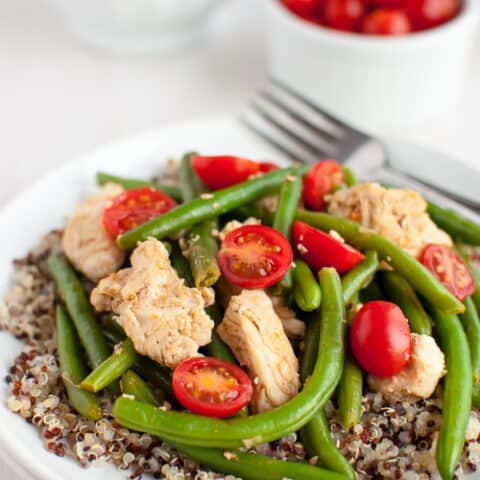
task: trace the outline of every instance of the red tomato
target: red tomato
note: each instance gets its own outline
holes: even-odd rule
[[[142,187],[128,190],[114,198],[109,206],[104,210],[103,219],[103,223],[106,230],[111,236],[115,238],[119,235],[144,223],[174,208],[177,204],[175,200],[166,194],[151,187]]]
[[[408,17],[403,10],[390,8],[378,8],[365,17],[362,28],[363,33],[374,35],[402,35],[412,32],[412,26]]]
[[[232,185],[246,181],[250,176],[260,172],[260,164],[254,161],[242,158],[231,156],[193,156],[191,160],[192,166],[195,171],[202,181],[209,187],[213,189],[220,189],[228,187]]]
[[[279,166],[273,163],[269,162],[261,162],[259,165],[259,171],[263,173],[268,173],[275,170],[279,169]]]
[[[301,258],[314,270],[319,270],[324,267],[334,267],[340,274],[349,271],[357,264],[364,259],[364,255],[352,247],[319,230],[299,221],[295,221],[292,231],[293,242]]]
[[[223,275],[232,283],[245,288],[266,288],[278,282],[285,274],[291,266],[293,259],[293,252],[288,239],[275,229],[266,226],[256,225],[246,225],[238,228],[228,234],[222,242],[218,257],[219,265]]]
[[[282,2],[289,10],[298,15],[305,18],[309,19],[313,19],[317,14],[320,2],[320,0],[282,0]]]
[[[463,259],[453,250],[447,246],[432,244],[426,247],[420,256],[421,263],[434,274],[443,285],[457,298],[462,301],[475,292],[475,282],[472,274]]]
[[[353,353],[360,366],[369,373],[381,377],[388,377],[398,374],[405,366],[410,358],[411,348],[411,334],[407,320],[398,306],[392,303],[384,301],[373,301],[364,305],[354,318],[350,332],[350,340]]]
[[[372,7],[377,7],[396,8],[402,8],[406,0],[367,0],[368,5]]]
[[[450,20],[457,15],[461,8],[461,4],[460,0],[406,0],[405,10],[409,16],[412,23],[416,29],[426,29],[434,27],[444,23]]]
[[[363,0],[324,0],[322,7],[322,16],[323,20],[327,26],[338,30],[349,31],[357,31],[360,29],[362,20],[365,14],[365,6]]]
[[[201,415],[220,418],[232,416],[252,400],[253,386],[249,377],[240,367],[216,358],[202,357],[196,357],[185,360],[178,365],[173,373],[172,382],[173,391],[179,403],[192,412]]]
[[[306,205],[311,209],[318,211],[323,210],[325,203],[324,196],[333,192],[336,187],[344,181],[344,175],[341,166],[334,160],[321,160],[312,167],[306,175],[304,179],[304,189],[303,194]]]

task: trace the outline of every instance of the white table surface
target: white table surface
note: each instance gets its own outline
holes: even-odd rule
[[[84,48],[75,41],[63,27],[56,16],[38,0],[0,0],[0,207],[17,192],[27,186],[39,176],[78,155],[121,136],[134,134],[153,127],[200,117],[238,111],[256,86],[261,84],[266,69],[263,39],[263,14],[259,0],[232,0],[226,3],[213,19],[205,43],[188,52],[168,57],[127,57],[113,56]],[[460,157],[470,164],[480,167],[480,38],[460,102],[450,112],[423,125],[410,124],[393,132],[381,132],[388,135],[413,140]],[[0,464],[0,478],[15,479],[15,475],[4,466]]]

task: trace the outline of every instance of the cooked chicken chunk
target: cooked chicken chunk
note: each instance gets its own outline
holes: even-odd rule
[[[197,355],[199,346],[209,344],[214,323],[203,309],[213,303],[214,298],[212,289],[187,288],[170,264],[168,253],[163,244],[154,238],[141,243],[131,254],[131,267],[119,271],[100,281],[97,287],[92,291],[91,302],[97,311],[113,311],[118,315],[117,320],[132,340],[137,351],[148,356],[163,365],[173,368],[181,361]]]
[[[223,320],[217,329],[220,336],[230,347],[240,364],[246,366],[254,384],[254,396],[252,402],[252,407],[255,412],[267,411],[286,402],[298,392],[299,388],[298,361],[287,337],[284,332],[281,321],[275,313],[271,300],[263,290],[243,290],[240,294],[232,297],[230,301]]]
[[[394,376],[386,378],[382,378],[371,375],[368,376],[368,382],[371,388],[382,393],[386,400],[393,403],[397,401],[415,401],[428,398],[432,395],[439,381],[445,374],[445,364],[444,355],[431,336],[426,335],[412,334],[412,350],[410,360],[404,369],[398,374]]]
[[[329,204],[329,213],[357,221],[367,228],[375,231],[414,256],[418,256],[427,245],[432,243],[452,246],[452,241],[448,234],[438,228],[430,218],[426,210],[426,202],[416,191],[402,189],[387,189],[375,183],[366,183],[346,189],[339,190],[332,195]]]
[[[288,337],[293,338],[302,338],[305,334],[306,327],[304,322],[296,318],[295,312],[288,308],[287,299],[283,296],[275,296],[271,295],[266,291],[270,298],[275,312],[282,322],[284,330]],[[215,286],[217,294],[216,298],[221,307],[226,309],[232,296],[238,295],[242,292],[242,288],[230,282],[223,277],[221,277]]]
[[[103,224],[103,212],[105,208],[113,198],[123,192],[123,187],[110,183],[78,205],[73,215],[68,222],[64,231],[62,241],[62,246],[67,257],[79,271],[83,273],[86,277],[95,282],[115,271],[122,265],[126,254],[118,248],[115,242],[105,230]]]

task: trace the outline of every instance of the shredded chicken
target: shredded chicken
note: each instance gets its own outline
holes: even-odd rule
[[[137,351],[148,356],[163,365],[173,368],[181,361],[197,355],[199,347],[208,344],[211,340],[211,334],[214,324],[210,317],[205,313],[204,308],[214,302],[213,290],[207,288],[203,289],[188,288],[170,264],[168,253],[163,244],[152,238],[139,244],[131,256],[131,267],[123,269],[102,280],[92,292],[90,301],[97,311],[112,311],[118,315],[117,320],[132,340]]]
[[[86,277],[95,282],[115,271],[122,265],[126,254],[117,247],[114,239],[105,231],[103,224],[103,211],[112,199],[124,191],[122,187],[112,183],[108,183],[99,191],[93,194],[77,206],[76,210],[66,225],[62,240],[62,246],[67,257],[79,271],[83,273]]]
[[[415,191],[403,189],[387,189],[375,183],[365,183],[350,188],[339,190],[332,195],[329,204],[329,213],[357,221],[367,228],[375,231],[406,251],[417,257],[429,243],[451,246],[452,241],[448,234],[438,228],[430,218],[426,210],[427,205],[424,199]]]
[[[408,401],[412,402],[431,397],[439,381],[445,374],[445,364],[444,355],[431,336],[426,335],[412,334],[412,352],[408,363],[404,369],[398,374],[392,377],[382,378],[371,375],[368,376],[368,383],[372,389],[382,393],[386,400],[393,403],[397,401]]]
[[[283,329],[280,319],[275,313],[271,300],[263,290],[244,290],[239,294],[231,298],[223,320],[217,330],[221,338],[229,345],[240,364],[246,366],[254,384],[254,396],[252,402],[252,407],[255,412],[267,411],[286,402],[298,392],[300,385],[298,371],[299,366],[291,345]]]

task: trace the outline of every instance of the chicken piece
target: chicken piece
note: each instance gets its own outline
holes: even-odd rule
[[[391,377],[382,378],[371,375],[368,376],[368,382],[371,388],[381,393],[387,401],[394,403],[397,401],[407,401],[411,402],[428,398],[432,395],[439,381],[445,374],[445,362],[444,355],[431,336],[426,335],[412,334],[412,351],[409,361],[404,369],[398,374]]]
[[[122,193],[124,189],[120,186],[109,182],[99,191],[91,195],[84,201],[78,205],[73,215],[69,220],[63,233],[62,244],[64,252],[73,265],[89,279],[95,282],[117,270],[122,264],[125,258],[125,253],[117,247],[115,241],[105,230],[103,224],[103,211],[113,198]]]
[[[452,246],[452,241],[448,234],[438,228],[430,218],[426,210],[427,205],[424,199],[415,191],[403,189],[387,189],[375,183],[366,183],[345,189],[339,190],[332,195],[329,202],[329,213],[357,221],[367,228],[372,230],[383,236],[402,249],[417,257],[429,243]]]
[[[254,384],[254,394],[252,402],[252,407],[255,412],[261,412],[269,410],[286,402],[298,392],[300,386],[298,370],[299,366],[291,345],[283,329],[280,319],[275,313],[271,300],[264,290],[244,290],[239,294],[231,298],[222,323],[218,326],[217,331],[223,341],[229,345],[240,364],[246,366]]]
[[[293,338],[304,338],[306,327],[304,322],[296,318],[295,313],[287,306],[287,299],[283,296],[278,296],[270,295],[268,291],[265,291],[270,298],[275,312],[282,322],[284,330],[288,337]],[[215,286],[217,294],[217,301],[224,310],[228,305],[232,296],[238,295],[242,292],[242,288],[230,282],[222,276]]]
[[[185,286],[184,280],[180,279],[170,263],[168,253],[163,244],[155,239],[151,238],[138,245],[131,255],[131,267],[123,269],[103,279],[92,292],[90,300],[97,311],[112,311],[118,315],[117,320],[133,343],[138,352],[148,356],[163,365],[173,368],[181,361],[198,355],[198,347],[210,343],[214,324],[211,318],[205,313],[204,308],[213,303],[214,297],[212,288],[198,289]]]

